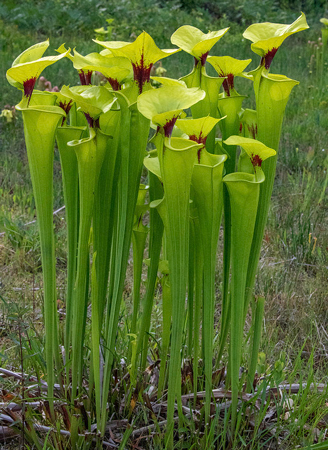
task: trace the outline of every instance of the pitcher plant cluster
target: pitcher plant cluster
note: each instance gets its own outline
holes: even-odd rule
[[[175,413],[177,409],[180,425],[184,421],[181,394],[181,367],[183,358],[190,358],[193,365],[193,390],[195,403],[199,389],[206,388],[202,414],[206,425],[210,421],[212,393],[212,373],[219,367],[224,350],[228,352],[228,374],[226,388],[231,391],[231,431],[235,430],[240,386],[239,375],[243,349],[245,318],[250,305],[254,308],[246,389],[252,391],[260,340],[264,298],[254,298],[254,284],[273,185],[284,111],[290,94],[297,81],[269,72],[276,53],[286,37],[309,27],[303,14],[290,25],[266,23],[251,25],[244,33],[254,53],[260,57],[257,69],[245,72],[252,60],[240,60],[227,56],[209,56],[210,50],[228,33],[228,28],[206,33],[186,24],[174,32],[170,40],[176,48],[160,50],[146,32],[141,33],[134,42],[94,41],[104,49],[84,56],[62,45],[55,56],[43,56],[49,45],[48,41],[36,44],[18,56],[7,73],[8,82],[22,91],[22,99],[15,109],[22,112],[27,151],[36,205],[41,244],[44,292],[45,355],[47,367],[48,396],[52,421],[56,418],[53,384],[59,383],[71,403],[71,448],[79,448],[79,433],[84,425],[73,407],[77,399],[83,402],[87,379],[90,399],[95,401],[91,411],[99,433],[104,436],[111,401],[109,397],[113,369],[116,365],[115,352],[126,273],[131,245],[133,253],[133,308],[129,323],[130,347],[127,351],[131,395],[147,362],[152,310],[159,281],[161,288],[163,325],[160,349],[160,369],[157,398],[166,397],[167,405],[166,447],[173,448]],[[68,256],[65,324],[59,323],[56,308],[56,266],[53,224],[53,162],[55,141],[60,155],[66,211]],[[76,69],[80,83],[76,86],[63,86],[60,91],[37,91],[34,87],[43,69],[67,57]],[[191,73],[179,79],[151,76],[154,63],[179,51],[187,52],[193,65]],[[256,111],[243,107],[246,97],[237,92],[236,76],[247,78],[254,88]],[[215,284],[218,242],[223,215],[223,256],[222,291],[218,293]],[[145,295],[140,293],[143,262],[148,265]],[[93,85],[100,72],[106,80],[106,85]],[[143,169],[148,171],[148,185],[140,184]],[[91,304],[91,331],[87,334],[88,310]],[[213,77],[206,73],[207,63],[218,73]],[[219,308],[221,312],[219,325],[213,318]],[[65,351],[60,351],[62,339]]]

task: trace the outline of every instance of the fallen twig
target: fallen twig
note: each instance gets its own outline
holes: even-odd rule
[[[286,391],[290,394],[294,394],[298,393],[301,389],[304,389],[308,387],[307,383],[302,383],[304,384],[282,384],[277,387],[268,387],[266,391],[266,396],[267,396],[271,393],[276,393],[280,390],[282,391]],[[316,390],[321,393],[327,390],[327,385],[322,383],[314,384],[316,383],[311,383],[309,387],[311,391]]]
[[[282,384],[277,387],[268,387],[266,390],[266,397],[271,393],[277,393],[280,391],[287,391],[291,394],[296,394],[302,389],[308,388],[307,383],[301,384]],[[216,399],[231,398],[231,391],[221,388],[212,390],[212,396]],[[310,390],[316,390],[321,393],[327,389],[327,385],[322,383],[316,384],[311,382]],[[258,392],[256,391],[253,393],[240,393],[239,398],[244,401],[248,401],[255,397]],[[183,400],[190,400],[194,398],[194,393],[186,394],[181,396]],[[197,399],[201,399],[205,398],[205,391],[201,391],[196,394]]]
[[[36,382],[41,383],[40,387],[39,384],[32,385],[28,387],[28,389],[39,388],[43,390],[47,390],[48,388],[48,383],[43,380],[38,380],[35,376],[17,372],[2,368],[0,368],[0,377],[2,376],[6,378],[11,377],[12,377],[21,381],[24,379],[24,380],[28,379],[28,381]],[[53,388],[57,391],[61,391],[61,387],[59,384],[55,384]]]
[[[134,438],[141,435],[145,433],[147,433],[147,436],[149,436],[149,433],[153,431],[155,428],[160,427],[158,428],[163,428],[166,426],[167,422],[167,420],[166,420],[159,422],[148,425],[133,431],[131,435]],[[179,418],[178,416],[174,418],[174,422],[176,422],[180,419]]]
[[[60,435],[70,437],[71,435],[70,431],[60,429],[59,431],[50,427],[38,424],[33,424],[34,429],[39,432],[46,433],[52,432],[55,433],[59,433]],[[13,428],[6,426],[0,426],[0,441],[7,438],[11,438],[15,437],[19,435]],[[4,414],[0,414],[0,421],[4,421],[5,423],[9,423],[17,426],[17,422],[14,421],[11,417]],[[102,445],[108,448],[114,449],[119,447],[115,442],[111,440],[113,442],[101,441]],[[92,433],[87,432],[83,434],[81,433],[77,434],[81,437],[85,438]],[[93,441],[95,442],[98,440],[94,437]],[[12,431],[10,433],[8,429]],[[21,424],[22,426],[22,421]]]
[[[218,388],[220,389],[216,389],[212,390],[212,397],[215,399],[222,399],[226,398],[231,399],[231,391],[227,390],[223,388]],[[255,394],[240,393],[242,394],[239,394],[240,399],[244,401],[248,401],[255,396],[253,395]],[[194,398],[194,393],[192,393],[188,394],[182,395],[182,400],[190,400]],[[201,392],[197,392],[196,396],[199,400],[205,398],[205,391],[199,391]]]
[[[50,427],[35,424],[34,427],[36,431],[47,433],[52,432],[57,433],[57,430],[54,429]],[[119,446],[113,440],[112,442],[102,441],[101,444],[107,448],[118,448]],[[70,432],[66,430],[59,430],[59,434],[69,437],[72,436]],[[79,432],[78,436],[86,438],[89,434],[92,434],[87,432],[83,434]],[[93,441],[95,442],[97,441],[94,437]]]
[[[0,426],[0,441],[4,441],[8,439],[11,439],[19,436],[19,432],[18,434],[13,428],[6,426]]]
[[[0,402],[0,409],[8,409],[15,412],[22,410],[23,404],[19,403],[12,402],[8,403],[4,402]],[[41,407],[42,407],[42,401],[33,401],[29,402],[28,399],[24,399],[25,406],[26,406],[32,409],[37,409]],[[54,402],[55,407],[56,406],[66,406],[67,404],[68,403],[58,402]]]

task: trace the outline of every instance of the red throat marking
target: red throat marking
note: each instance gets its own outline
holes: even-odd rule
[[[112,77],[107,77],[107,79],[111,86],[114,91],[116,91],[121,90],[121,86],[117,79],[111,78]]]
[[[24,96],[28,98],[28,104],[32,95],[33,91],[37,78],[38,77],[33,77],[29,79],[25,81],[24,81],[23,85],[24,89]]]
[[[267,52],[267,53],[263,58],[262,56],[261,62],[262,66],[264,62],[264,64],[266,69],[269,69],[273,59],[278,49],[278,48],[273,47],[275,48],[273,48]]]
[[[163,128],[164,129],[164,133],[165,137],[170,137],[172,133],[173,129],[177,119],[177,117],[173,117],[172,119],[167,122],[166,123]]]
[[[252,154],[251,157],[251,161],[253,166],[256,167],[261,167],[262,163],[262,159],[258,156],[260,155]]]
[[[134,79],[138,86],[140,95],[142,93],[143,87],[144,84],[150,81],[150,74],[153,64],[148,65],[150,66],[145,66],[144,63],[144,55],[142,54],[141,58],[139,63],[132,63],[134,75]]]

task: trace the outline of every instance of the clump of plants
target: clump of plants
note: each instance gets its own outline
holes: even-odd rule
[[[276,53],[286,37],[309,27],[303,14],[290,25],[264,23],[251,25],[243,34],[259,58],[259,66],[251,72],[245,72],[251,60],[238,60],[229,56],[209,56],[211,50],[227,32],[229,28],[205,33],[192,26],[182,26],[170,37],[175,49],[160,49],[145,31],[132,42],[94,40],[104,49],[84,56],[62,45],[55,56],[43,56],[49,45],[48,41],[36,44],[19,55],[7,72],[7,80],[24,94],[15,109],[23,114],[25,137],[39,226],[44,286],[44,306],[47,418],[52,425],[47,439],[55,441],[60,417],[64,417],[71,449],[96,444],[100,449],[106,436],[109,415],[115,414],[116,373],[121,369],[116,354],[126,273],[131,245],[133,253],[133,288],[131,317],[128,321],[130,344],[126,351],[126,378],[125,407],[128,418],[133,417],[134,404],[148,392],[142,381],[147,364],[151,318],[159,280],[161,287],[163,325],[157,364],[159,368],[156,397],[161,400],[165,418],[163,447],[174,448],[188,411],[197,410],[204,448],[215,444],[216,389],[224,353],[229,355],[222,396],[232,400],[224,427],[232,443],[236,439],[241,409],[240,400],[257,391],[257,367],[265,298],[254,296],[254,284],[273,185],[284,112],[291,92],[297,81],[269,72]],[[65,319],[59,322],[57,310],[55,245],[53,229],[53,159],[55,141],[60,155],[66,211],[68,257]],[[80,84],[46,91],[34,89],[43,69],[68,57],[78,74]],[[194,63],[191,73],[179,79],[151,75],[155,63],[179,51],[187,51]],[[246,97],[238,93],[236,77],[243,77],[253,84],[257,110],[244,107]],[[222,213],[223,221],[222,290],[218,292],[215,285],[217,253]],[[188,392],[181,395],[181,369],[186,358],[190,361],[190,382]],[[251,305],[250,355],[243,355],[245,319]],[[148,250],[146,292],[141,296],[141,279],[146,246]],[[240,377],[241,359],[247,360],[247,376]],[[208,63],[215,69],[217,76],[209,76],[205,70]],[[58,407],[57,396],[66,399],[64,411]],[[152,421],[160,436],[159,422],[153,411]],[[215,323],[215,311],[221,308],[220,325]],[[142,170],[147,170],[147,185],[141,183]],[[41,443],[37,433],[30,433],[31,441]]]

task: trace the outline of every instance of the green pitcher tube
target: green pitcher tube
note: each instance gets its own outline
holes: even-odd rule
[[[96,182],[93,219],[93,242],[94,250],[97,254],[96,263],[98,296],[97,306],[99,317],[102,318],[106,304],[106,299],[108,279],[113,229],[113,224],[114,220],[113,215],[114,205],[115,199],[113,193],[113,189],[114,181],[118,176],[119,165],[117,165],[117,154],[120,125],[118,111],[108,111],[113,118],[114,125],[118,128],[115,130],[108,126],[102,127],[102,115],[100,118],[101,131],[97,132],[97,152],[99,151],[100,145],[103,150],[103,159]],[[100,327],[102,322],[100,321]]]
[[[224,167],[224,163],[227,159],[227,155],[212,155],[204,149],[198,152],[198,164],[195,164],[192,177],[193,193],[195,204],[198,212],[198,216],[201,232],[201,236],[197,237],[202,239],[204,255],[204,291],[203,314],[203,327],[205,362],[205,379],[206,391],[205,414],[205,422],[209,420],[212,383],[212,364],[214,325],[215,287],[215,277],[216,257],[223,204],[223,189],[222,178]]]
[[[157,278],[157,274],[162,244],[163,228],[163,223],[156,208],[150,208],[149,217],[150,226],[149,235],[148,256],[150,260],[149,267],[147,273],[147,282],[146,291],[142,303],[143,314],[138,334],[137,349],[137,354],[140,354],[140,370],[142,371],[146,368],[148,345],[148,334],[150,326],[152,309],[156,283]],[[163,196],[163,187],[156,175],[149,171],[148,175],[149,191],[149,197],[150,203],[155,200]]]
[[[224,239],[223,262],[223,285],[222,308],[221,326],[220,335],[220,347],[218,359],[221,358],[227,335],[230,317],[229,313],[230,309],[229,285],[230,279],[231,240],[231,214],[229,198],[225,185],[223,191],[224,213]],[[235,91],[235,95],[227,96],[225,93],[221,94],[218,100],[218,107],[220,114],[225,119],[220,121],[219,125],[221,130],[223,141],[232,135],[238,135],[240,123],[239,114],[241,110],[243,101],[247,97],[238,95]],[[222,143],[223,147],[229,156],[225,163],[225,169],[228,174],[236,171],[236,145],[229,145]]]
[[[167,239],[167,253],[169,265],[172,302],[172,323],[171,356],[169,371],[168,414],[168,419],[166,440],[169,448],[173,448],[173,418],[175,399],[177,398],[179,410],[181,413],[181,389],[179,376],[181,365],[181,358],[180,354],[184,321],[185,300],[188,275],[189,243],[189,210],[190,188],[193,168],[197,152],[201,145],[181,138],[163,138],[159,137],[157,143],[158,152],[164,189],[164,198],[150,205],[157,208],[163,221]]]
[[[242,104],[246,97],[247,96],[235,95],[230,97],[221,95],[218,100],[218,108],[220,115],[224,119],[219,122],[220,129],[222,134],[222,139],[223,141],[232,135],[237,135],[239,132],[240,123],[240,119],[239,115],[242,108]],[[223,147],[227,152],[229,156],[225,164],[226,169],[227,173],[235,172],[236,168],[236,146],[228,146],[223,143]]]
[[[194,321],[193,338],[194,342],[193,351],[193,368],[194,390],[194,405],[196,405],[198,388],[198,379],[200,352],[200,335],[202,312],[204,303],[203,299],[204,287],[204,253],[202,240],[197,237],[201,234],[201,231],[198,217],[194,214],[191,218],[193,233],[195,238],[194,243],[195,265],[195,283],[194,306]]]
[[[166,274],[164,272],[160,282],[162,287],[162,301],[163,319],[162,323],[163,329],[162,335],[161,356],[160,371],[159,375],[158,388],[158,401],[163,395],[164,390],[166,375],[166,365],[169,347],[171,331],[172,306],[171,289],[168,270]]]
[[[291,92],[293,88],[298,82],[281,75],[267,74],[261,74],[257,99],[257,139],[278,152],[281,130],[285,109]],[[260,189],[259,207],[250,257],[247,277],[245,313],[253,290],[261,246],[268,214],[276,169],[277,155],[263,161],[262,168],[265,175],[265,180]]]
[[[239,145],[247,154],[253,167],[251,173],[240,172],[229,174],[223,180],[227,188],[229,195],[231,215],[231,270],[232,268],[230,301],[231,317],[230,369],[232,389],[232,429],[234,429],[237,413],[239,374],[243,335],[245,300],[245,294],[248,266],[258,209],[260,186],[264,181],[265,177],[261,167],[267,159],[276,155],[275,150],[266,146],[260,141],[239,136],[231,136],[224,142],[228,145]]]
[[[94,194],[97,169],[96,152],[96,133],[94,129],[90,129],[90,136],[81,140],[71,141],[67,144],[75,151],[77,157],[79,178],[80,204],[79,233],[76,278],[73,296],[73,315],[72,330],[74,330],[72,336],[72,398],[76,397],[78,387],[80,387],[82,382],[82,348],[84,329],[83,320],[87,306],[86,301],[87,277],[89,261],[89,239],[92,216],[93,212]]]
[[[22,111],[26,146],[36,206],[40,236],[44,291],[44,314],[46,338],[45,348],[48,380],[48,393],[51,411],[54,416],[53,404],[54,374],[54,358],[58,359],[59,350],[56,345],[57,341],[57,313],[56,296],[55,249],[53,229],[53,165],[55,134],[58,125],[65,115],[61,108],[55,106],[39,105],[28,108],[22,107],[19,103],[15,109]]]
[[[243,338],[244,314],[244,296],[247,272],[248,261],[251,248],[259,197],[260,185],[264,178],[256,182],[254,175],[243,173],[233,173],[226,176],[223,180],[228,190],[230,200],[231,214],[231,294],[231,354],[230,354],[232,394],[232,430],[234,430],[237,415],[237,411],[239,380],[239,373]]]
[[[66,144],[70,141],[79,140],[85,129],[80,127],[68,127],[64,126],[57,129],[56,139],[60,157],[63,182],[63,187],[67,228],[67,277],[66,300],[65,342],[65,349],[67,360],[69,356],[71,341],[72,307],[74,286],[76,273],[76,262],[78,235],[78,222],[79,218],[78,209],[78,175],[77,158],[74,149]]]
[[[54,106],[56,102],[56,97],[53,93],[46,91],[39,91],[34,89],[29,103],[29,107],[30,107],[38,105],[50,105]]]
[[[117,94],[121,112],[121,130],[118,150],[121,158],[121,168],[118,183],[118,206],[120,213],[117,224],[117,235],[114,249],[115,253],[115,267],[113,273],[113,280],[112,303],[110,306],[110,314],[107,320],[106,325],[107,334],[106,339],[107,348],[103,388],[104,398],[107,394],[110,380],[110,374],[113,358],[113,353],[115,342],[119,312],[124,286],[125,276],[128,260],[133,226],[133,222],[135,207],[137,200],[143,161],[145,154],[149,131],[150,121],[140,114],[135,103],[131,104],[123,91],[118,91]],[[102,415],[101,432],[104,433],[106,425],[106,401],[102,406]]]
[[[142,221],[144,215],[148,209],[148,205],[145,205],[146,195],[149,187],[142,184],[140,184],[135,213],[132,235],[133,261],[133,310],[131,324],[131,333],[136,335],[137,329],[137,322],[140,306],[140,292],[142,269],[143,259],[146,240],[148,233],[148,227],[145,226]]]

